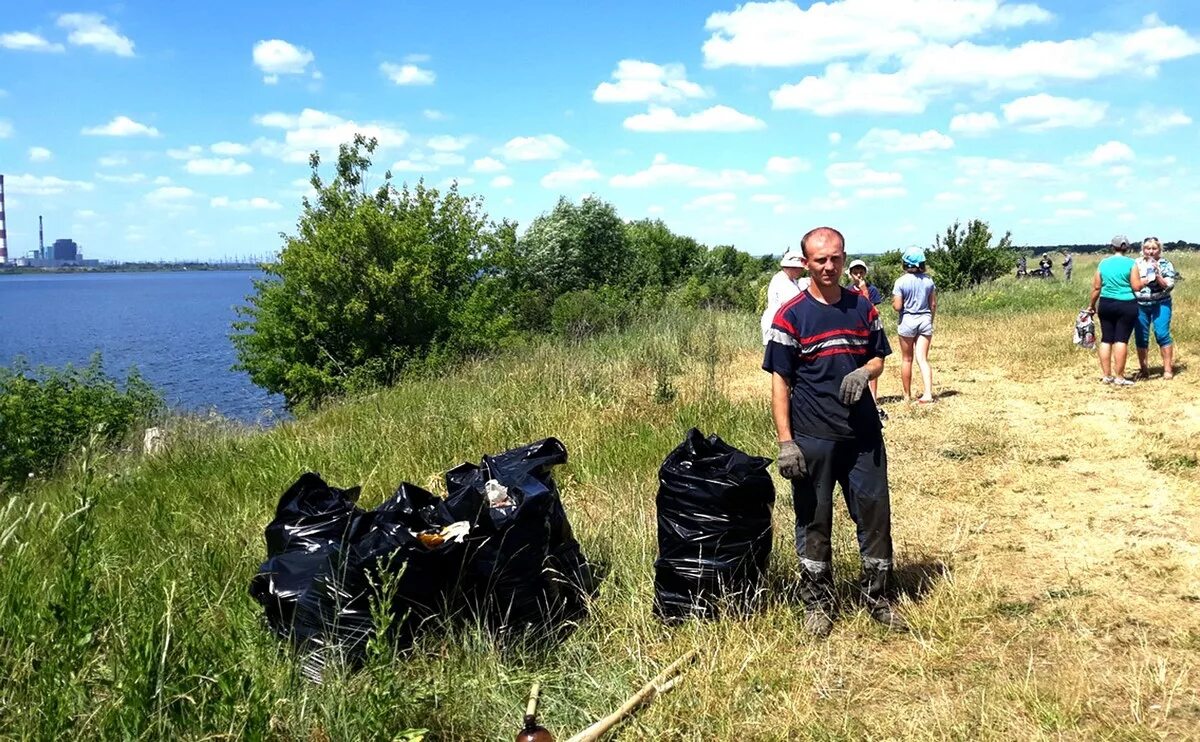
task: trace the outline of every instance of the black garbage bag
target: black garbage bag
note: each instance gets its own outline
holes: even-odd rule
[[[315,474],[306,474],[282,498],[276,519],[267,528],[268,549],[282,543],[288,550],[268,557],[251,583],[250,594],[263,605],[268,623],[275,632],[306,651],[305,673],[317,680],[326,663],[335,655],[353,666],[360,658],[368,640],[377,632],[371,602],[384,601],[390,638],[407,643],[426,619],[445,612],[461,572],[465,545],[461,539],[444,539],[437,533],[455,521],[443,500],[420,488],[404,482],[390,498],[371,511],[363,511],[338,499],[339,494],[358,491],[330,488]],[[280,541],[281,533],[290,537]]]
[[[552,468],[567,461],[566,447],[556,438],[548,438],[492,456],[485,456],[479,466],[467,462],[447,472],[447,505],[454,517],[472,523],[463,586],[466,603],[493,628],[506,633],[551,627],[586,616],[588,601],[598,593],[599,580],[575,538],[552,475]],[[493,496],[502,493],[496,504],[489,500],[489,488]]]
[[[724,607],[739,610],[751,607],[769,562],[772,540],[772,510],[776,494],[768,469],[771,459],[751,456],[733,447],[714,434],[707,438],[695,427],[688,432],[683,443],[667,456],[658,472],[660,483],[656,501],[659,556],[655,563],[655,614],[668,622],[692,617],[715,618]]]

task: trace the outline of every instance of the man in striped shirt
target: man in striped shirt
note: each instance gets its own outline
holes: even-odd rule
[[[863,570],[859,592],[872,618],[896,631],[907,631],[907,624],[891,605],[888,592],[892,568],[892,548],[886,454],[879,418],[869,394],[863,395],[870,380],[879,378],[891,349],[877,311],[865,296],[839,286],[846,258],[844,238],[836,229],[822,227],[808,232],[800,243],[811,281],[808,289],[782,306],[773,321],[762,367],[772,374],[772,412],[779,440],[778,468],[782,476],[792,480],[796,525],[796,546],[801,566],[801,595],[806,608],[806,629],[820,637],[831,632],[834,609],[831,539],[834,484],[839,484],[856,527]]]

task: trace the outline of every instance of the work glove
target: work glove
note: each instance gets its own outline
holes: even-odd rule
[[[807,476],[807,465],[802,451],[793,440],[779,442],[779,453],[777,459],[777,464],[780,475],[788,480]]]
[[[861,399],[863,392],[868,387],[869,375],[866,367],[861,367],[846,375],[841,383],[839,393],[842,404],[849,406],[857,402]]]

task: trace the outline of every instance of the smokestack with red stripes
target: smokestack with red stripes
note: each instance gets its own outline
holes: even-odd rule
[[[8,259],[7,242],[7,234],[5,212],[5,199],[4,176],[0,173],[0,264],[6,264]]]

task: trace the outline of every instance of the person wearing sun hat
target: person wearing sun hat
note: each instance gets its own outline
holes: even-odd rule
[[[850,279],[848,288],[865,296],[872,305],[877,307],[883,302],[883,297],[879,289],[867,281],[868,266],[862,259],[855,259],[850,264],[847,270]],[[869,386],[873,398],[876,402],[877,412],[881,421],[886,421],[888,417],[887,413],[878,403],[878,379],[871,379]]]
[[[780,270],[772,277],[767,290],[767,303],[760,322],[764,347],[768,342],[771,325],[777,311],[786,302],[806,289],[808,285],[808,279],[801,277],[804,271],[803,255],[797,251],[787,251],[780,261]]]
[[[926,256],[920,247],[910,247],[901,255],[905,273],[898,278],[893,287],[893,307],[899,314],[898,332],[901,349],[901,376],[903,395],[906,400],[912,400],[912,367],[914,358],[920,370],[925,393],[915,401],[920,404],[931,404],[935,402],[932,392],[932,372],[928,358],[932,337],[937,304],[936,290],[933,280],[925,271]]]

